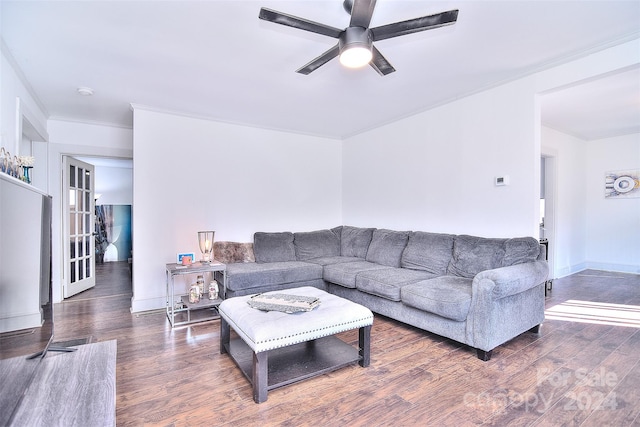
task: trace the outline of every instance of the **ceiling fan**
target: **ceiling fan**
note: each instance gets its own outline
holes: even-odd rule
[[[351,16],[350,25],[343,30],[333,27],[266,8],[261,8],[259,18],[268,21],[331,37],[338,39],[338,44],[300,68],[296,72],[307,75],[339,55],[342,64],[348,67],[355,68],[369,64],[382,76],[386,75],[395,71],[393,67],[373,44],[373,42],[453,24],[457,21],[458,9],[372,28],[369,27],[375,6],[376,0],[344,0],[343,7]]]

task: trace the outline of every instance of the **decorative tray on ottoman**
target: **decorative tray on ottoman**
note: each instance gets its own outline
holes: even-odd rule
[[[320,299],[316,297],[277,293],[275,294],[258,294],[251,297],[247,302],[252,308],[258,309],[264,311],[278,311],[288,313],[292,313],[304,311],[310,311],[320,305]]]

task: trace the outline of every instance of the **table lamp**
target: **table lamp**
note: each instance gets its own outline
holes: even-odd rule
[[[198,231],[198,239],[200,250],[202,253],[202,262],[206,263],[210,263],[213,259],[213,253],[214,231]]]

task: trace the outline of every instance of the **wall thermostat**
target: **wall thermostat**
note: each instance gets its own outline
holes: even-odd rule
[[[503,176],[495,177],[495,185],[498,186],[504,186],[509,185],[509,177],[510,176],[507,175]]]

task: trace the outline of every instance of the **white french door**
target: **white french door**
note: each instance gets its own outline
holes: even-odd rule
[[[95,207],[94,191],[95,187],[94,166],[68,156],[63,156],[63,210],[65,243],[64,248],[64,264],[63,297],[67,298],[95,286],[95,241],[94,237]]]

